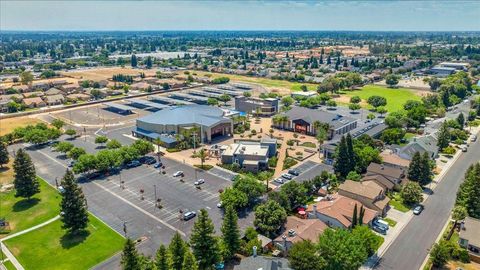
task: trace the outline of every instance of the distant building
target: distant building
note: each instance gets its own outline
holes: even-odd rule
[[[258,114],[262,116],[270,116],[276,114],[279,110],[279,100],[274,98],[268,98],[264,99],[240,96],[235,98],[235,110],[242,112],[256,115]]]
[[[453,68],[456,70],[460,70],[467,71],[470,66],[470,64],[469,63],[457,62],[443,62],[439,64],[440,67],[449,68]]]
[[[39,97],[34,97],[30,98],[26,98],[22,100],[22,102],[26,107],[31,108],[37,108],[46,106],[45,102]]]
[[[222,156],[222,164],[238,164],[243,169],[247,171],[253,171],[255,172],[261,170],[268,169],[268,159],[276,155],[277,149],[276,143],[277,143],[275,139],[263,139],[259,142],[249,141],[239,141],[235,143],[231,144],[223,151]]]
[[[65,99],[65,97],[64,96],[60,94],[55,94],[57,95],[49,95],[44,98],[44,100],[48,106],[60,105],[64,103]]]
[[[436,134],[430,134],[424,136],[418,137],[414,137],[412,141],[408,144],[399,150],[398,155],[402,158],[409,160],[411,160],[413,156],[416,152],[420,152],[422,154],[427,152],[429,156],[433,159],[438,156],[438,152],[437,139]]]
[[[446,77],[454,73],[457,69],[456,68],[446,67],[436,66],[428,70],[428,74],[429,73],[439,77]]]
[[[317,95],[317,92],[313,91],[295,91],[297,92],[292,92],[291,95],[292,98],[307,98],[312,97]]]
[[[409,168],[410,160],[401,157],[396,153],[390,149],[386,149],[380,153],[380,157],[382,158],[382,163],[386,166],[388,166],[401,169],[405,169]]]

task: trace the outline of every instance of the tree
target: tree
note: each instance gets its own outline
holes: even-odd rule
[[[208,98],[207,100],[207,104],[211,106],[215,106],[219,104],[218,99],[214,98]]]
[[[224,206],[231,206],[235,209],[240,209],[247,206],[248,204],[248,198],[246,194],[239,190],[235,188],[232,188],[228,187],[220,194],[220,198]]]
[[[450,254],[449,249],[447,246],[447,242],[444,240],[440,240],[440,242],[439,243],[435,243],[432,249],[431,248],[430,256],[433,266],[440,268],[443,268],[448,261],[450,257]]]
[[[251,92],[243,92],[243,96],[248,98],[251,97],[252,93],[251,95]]]
[[[204,163],[208,155],[207,156],[207,152],[206,150],[202,148],[198,153],[197,156],[200,160],[201,162],[201,167],[203,170],[204,166]]]
[[[55,146],[55,150],[62,153],[67,153],[74,148],[74,145],[72,143],[63,141],[61,142],[60,142],[56,145]]]
[[[182,269],[185,270],[197,270],[199,269],[198,264],[195,257],[190,250],[187,249],[186,254],[185,252],[184,260],[182,265]]]
[[[113,139],[109,141],[108,141],[106,145],[107,149],[117,149],[121,147],[122,146],[120,142],[118,140],[114,139]]]
[[[378,96],[373,95],[375,96],[371,96],[367,99],[367,103],[371,105],[375,108],[382,106],[385,106],[387,103],[386,97]]]
[[[357,110],[358,110],[362,107],[358,104],[353,103],[349,104],[349,109],[354,112]]]
[[[156,253],[155,261],[156,269],[159,270],[169,270],[169,260],[167,250],[166,248],[162,243]]]
[[[0,141],[0,168],[3,168],[3,165],[8,164],[10,159],[9,158],[8,149],[7,151],[6,143]]]
[[[436,90],[440,87],[441,83],[438,79],[434,77],[434,78],[429,79],[428,82],[429,85],[431,90],[435,91]]]
[[[225,209],[225,214],[223,218],[223,222],[221,230],[222,232],[222,241],[224,249],[224,256],[227,260],[232,258],[237,251],[239,250],[240,246],[240,233],[239,228],[237,222],[238,219],[237,214],[234,209],[231,205],[227,205]]]
[[[399,83],[400,77],[400,76],[394,74],[390,74],[385,77],[386,84],[390,87],[393,87]]]
[[[467,210],[464,206],[460,205],[457,205],[453,208],[452,213],[452,217],[455,221],[456,224],[459,220],[461,220],[465,219],[468,214]]]
[[[178,232],[176,232],[173,237],[169,245],[168,249],[171,256],[170,268],[174,270],[182,270],[182,267],[187,247],[188,248]]]
[[[324,259],[317,254],[315,245],[309,240],[305,240],[300,242],[295,243],[291,248],[288,253],[288,257],[291,269],[302,270],[320,270],[326,268],[326,263]]]
[[[254,224],[260,231],[269,235],[273,235],[284,223],[287,217],[287,214],[284,208],[281,207],[277,202],[269,199],[266,203],[261,204],[256,208],[255,213],[255,217]]]
[[[136,55],[133,54],[131,57],[131,65],[133,68],[137,67],[138,63]]]
[[[72,140],[73,138],[76,134],[77,133],[76,130],[72,129],[67,129],[65,132],[65,134],[71,137]]]
[[[224,102],[225,107],[227,105],[227,101],[228,103],[231,99],[231,96],[227,94],[221,94],[223,95],[219,96],[219,101]]]
[[[77,161],[74,165],[72,170],[76,173],[82,173],[89,172],[96,168],[97,164],[97,160],[95,155],[91,154],[83,154],[78,157]]]
[[[286,96],[281,99],[282,106],[287,107],[287,108],[291,106],[295,101],[291,96]]]
[[[289,181],[289,182],[281,186],[281,188],[280,192],[285,194],[288,200],[288,208],[291,212],[292,211],[297,207],[301,205],[305,205],[307,203],[308,199],[307,195],[308,191],[305,187],[305,186],[295,181]]]
[[[413,156],[409,167],[407,175],[409,180],[417,182],[422,186],[426,185],[430,182],[432,177],[431,166],[430,158],[426,152],[422,155],[420,152],[416,152]]]
[[[422,189],[420,185],[416,182],[411,181],[406,184],[403,187],[401,191],[400,195],[404,203],[408,205],[414,205],[420,202],[421,202],[422,198],[423,198],[422,193]]]
[[[153,144],[143,139],[138,139],[140,140],[136,140],[130,147],[137,150],[139,155],[145,155],[155,150]]]
[[[480,217],[480,204],[478,198],[480,198],[480,165],[478,162],[477,164],[470,166],[465,175],[465,179],[458,190],[457,195],[456,204],[460,205],[465,207],[467,211],[469,216],[479,219]]]
[[[70,170],[67,170],[61,182],[61,186],[65,189],[62,193],[61,210],[61,220],[63,223],[63,228],[67,230],[70,233],[75,235],[85,230],[88,225],[88,218],[87,203],[81,188],[78,185],[73,174]]]
[[[146,59],[145,65],[147,69],[151,69],[152,67],[152,59],[149,55]]]
[[[337,149],[334,165],[334,170],[340,177],[345,178],[348,174],[353,169],[351,166],[349,150],[348,150],[345,136],[342,136],[341,140]]]
[[[58,129],[61,129],[64,125],[65,124],[64,121],[63,121],[59,119],[54,119],[51,124],[53,124],[51,125]]]
[[[458,123],[462,129],[464,128],[465,120],[465,118],[462,112],[461,111],[459,115],[458,115],[457,119],[456,119]]]
[[[198,218],[194,224],[191,235],[190,240],[190,244],[192,248],[193,252],[198,261],[199,269],[201,270],[206,269],[210,269],[214,265],[220,261],[220,251],[217,238],[214,236],[215,232],[213,223],[211,219],[209,218],[208,213],[205,209],[201,209]]]
[[[444,121],[442,124],[438,133],[437,140],[437,146],[439,149],[439,151],[441,151],[448,146],[449,146],[450,138],[450,133],[447,121]]]
[[[22,84],[27,85],[31,83],[33,81],[34,77],[32,73],[28,71],[22,71],[24,72],[20,73],[20,80]]]
[[[357,104],[361,102],[361,98],[358,96],[352,96],[350,99],[350,103]]]
[[[381,106],[376,108],[376,112],[380,114],[381,116],[387,112],[387,109],[385,107]]]
[[[108,142],[108,138],[105,136],[97,136],[95,139],[95,144],[99,144],[102,145]]]
[[[21,148],[17,151],[13,165],[14,173],[14,185],[16,192],[15,196],[29,199],[35,194],[40,192],[39,183],[36,174],[34,165],[30,157],[25,150]]]
[[[357,226],[358,222],[358,215],[357,204],[355,204],[353,212],[352,221],[352,228],[355,228]]]
[[[73,147],[72,149],[68,151],[67,156],[72,159],[75,160],[76,160],[81,156],[85,154],[86,154],[86,152],[83,148],[77,147]]]
[[[261,182],[260,182],[256,179],[252,177],[247,176],[243,177],[244,176],[240,176],[235,179],[235,180],[233,184],[233,189],[237,189],[247,195],[248,201],[250,203],[251,203],[256,199],[262,195],[265,190],[265,189]]]
[[[134,241],[133,241],[129,238],[128,238],[124,246],[121,257],[121,263],[122,269],[127,270],[136,270],[140,269],[140,257],[136,249]]]

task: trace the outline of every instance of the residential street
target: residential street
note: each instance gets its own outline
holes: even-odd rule
[[[451,210],[454,204],[458,188],[463,179],[464,173],[470,165],[480,160],[480,142],[471,143],[467,153],[462,153],[458,159],[446,173],[435,189],[434,194],[425,201],[425,210],[418,216],[414,216],[412,219],[388,249],[382,257],[375,269],[409,269],[413,270],[421,267],[431,247],[441,232],[450,215]]]

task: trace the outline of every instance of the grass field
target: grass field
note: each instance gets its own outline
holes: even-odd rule
[[[403,88],[398,88],[394,89],[376,85],[367,85],[358,90],[350,91],[346,91],[343,93],[349,97],[354,96],[358,96],[363,100],[361,101],[365,101],[371,96],[376,95],[384,97],[387,99],[387,105],[384,107],[390,112],[397,111],[402,109],[405,102],[409,100],[421,100],[421,96],[414,91],[409,89]]]
[[[211,75],[211,78],[226,77],[230,78],[230,80],[237,82],[253,83],[261,85],[268,88],[281,88],[286,90],[295,91],[301,91],[301,85],[306,85],[309,90],[315,91],[317,88],[317,84],[303,83],[291,82],[284,80],[276,80],[265,78],[245,76],[239,75],[214,73],[192,70],[190,72],[199,76],[203,77],[207,75]]]
[[[19,127],[23,127],[31,124],[35,124],[41,122],[40,120],[34,118],[24,117],[16,117],[12,118],[2,119],[0,122],[0,136],[2,136],[13,131],[15,128]]]
[[[61,269],[62,270],[76,270],[89,269],[101,262],[109,258],[122,249],[124,242],[124,238],[91,214],[89,224],[86,234],[74,237],[66,235],[66,231],[61,228],[62,222],[58,220],[38,229],[5,241],[6,245],[13,254],[26,269],[47,270]]]
[[[405,213],[406,212],[407,212],[411,209],[406,205],[404,204],[402,199],[401,198],[399,193],[397,193],[392,197],[391,198],[390,205],[397,210]]]
[[[15,266],[13,264],[11,261],[6,261],[5,263],[4,261],[4,266],[5,266],[7,270],[16,270]]]
[[[16,192],[13,190],[8,192],[0,193],[0,202],[1,200],[0,209],[1,217],[6,219],[10,224],[11,233],[19,232],[46,221],[58,215],[59,213],[59,206],[61,199],[60,194],[43,180],[39,178],[41,192],[32,197],[30,200],[14,196]],[[7,235],[0,235],[0,237]]]

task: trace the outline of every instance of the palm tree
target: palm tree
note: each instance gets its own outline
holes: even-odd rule
[[[203,170],[204,166],[204,163],[207,157],[207,151],[204,149],[202,149],[198,152],[197,157],[200,158],[201,162],[201,167]]]

